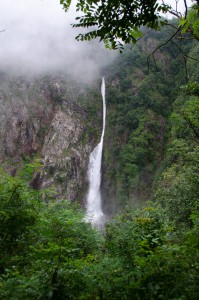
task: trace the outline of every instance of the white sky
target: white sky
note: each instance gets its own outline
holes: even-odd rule
[[[182,14],[185,10],[184,0],[164,0],[164,2],[170,4],[172,7],[173,8],[175,9],[176,8],[176,4],[177,2],[177,6],[178,12],[179,10]],[[187,5],[189,8],[192,4],[192,0],[186,0]],[[159,0],[159,2],[163,2],[160,0]]]
[[[66,13],[63,9],[58,0],[0,0],[0,30],[6,30],[0,33],[0,70],[15,67],[16,70],[39,72],[66,69],[76,76],[90,77],[91,78],[97,76],[99,69],[99,64],[101,57],[105,50],[102,42],[99,46],[99,53],[94,52],[93,43],[87,42],[78,42],[74,39],[77,34],[77,29],[73,29],[70,24],[74,21],[74,12]]]
[[[74,9],[66,14],[59,3],[59,0],[0,0],[0,30],[6,30],[0,33],[0,70],[14,66],[17,66],[25,70],[33,69],[38,70],[52,70],[58,68],[66,68],[71,70],[76,74],[82,73],[83,74],[87,73],[91,77],[98,72],[98,66],[102,60],[102,53],[104,53],[104,46],[100,44],[98,53],[94,52],[92,43],[88,42],[77,42],[74,38],[77,34],[77,29],[72,29],[70,25],[74,19]],[[178,6],[182,11],[184,7],[184,0],[178,0]],[[175,6],[176,0],[164,0],[168,2]],[[189,0],[186,2],[190,5],[192,2]],[[74,5],[75,0],[71,1]]]

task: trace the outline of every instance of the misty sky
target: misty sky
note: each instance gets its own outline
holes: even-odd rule
[[[103,44],[99,44],[99,51],[94,50],[93,43],[87,42],[77,42],[74,38],[77,33],[77,29],[73,29],[70,25],[74,20],[74,8],[69,13],[65,13],[59,3],[59,0],[0,0],[0,30],[6,30],[0,33],[0,70],[14,67],[18,70],[31,71],[39,71],[54,70],[62,68],[72,71],[74,75],[80,74],[87,75],[91,77],[95,76],[98,72],[98,65],[103,64],[105,50]],[[177,5],[183,9],[183,0],[179,0]],[[108,61],[110,58],[110,51],[106,50],[106,56]],[[164,1],[176,4],[174,0]],[[191,0],[187,1],[191,4]]]
[[[0,0],[0,29],[5,31],[0,33],[0,69],[15,68],[16,71],[35,72],[40,72],[57,70],[62,69],[67,70],[74,75],[93,78],[98,75],[99,66],[102,62],[104,52],[107,51],[107,61],[111,51],[105,50],[102,42],[99,46],[99,51],[94,51],[94,47],[93,43],[87,42],[82,43],[75,40],[77,33],[77,29],[73,29],[70,25],[74,20],[74,8],[67,14],[59,4],[59,0]]]

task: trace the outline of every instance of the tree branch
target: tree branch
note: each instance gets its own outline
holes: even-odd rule
[[[173,15],[179,19],[179,18],[183,16],[182,15],[181,13],[174,10],[169,10],[169,13]]]
[[[184,0],[185,10],[185,14],[184,18],[186,19],[188,11],[187,3],[186,0]]]
[[[199,62],[199,59],[192,57],[183,52],[179,45],[173,41],[171,41],[179,50],[183,55],[184,56],[195,61]]]
[[[199,62],[199,60],[195,58],[190,56],[183,52],[182,48],[176,43],[173,40],[173,39],[178,33],[181,29],[181,25],[175,32],[176,33],[172,34],[170,38],[166,41],[157,47],[156,47],[154,51],[147,56],[147,60],[148,70],[150,66],[149,63],[149,57],[152,56],[157,70],[157,66],[156,64],[154,55],[156,51],[157,51],[168,43],[170,42],[174,44],[178,49],[182,55],[184,61],[185,69],[185,73],[186,81],[188,81],[188,76],[187,63],[187,59],[191,59],[195,61]]]
[[[181,29],[181,25],[172,36],[166,41],[162,44],[157,47],[148,57],[152,56],[157,50],[164,46],[174,38]]]
[[[154,51],[147,56],[147,63],[149,69],[149,58],[150,56],[154,57],[154,53],[158,50],[164,46],[174,38],[181,29],[181,25],[172,36],[165,42],[157,47],[156,48]]]
[[[187,83],[188,81],[188,77],[187,62],[186,57],[187,57],[179,46],[179,45],[175,43],[175,42],[171,40],[170,42],[174,44],[178,49],[181,53],[184,61],[185,71],[185,75]]]

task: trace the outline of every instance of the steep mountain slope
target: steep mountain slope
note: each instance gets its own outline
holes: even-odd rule
[[[135,206],[153,197],[154,193],[154,185],[165,166],[164,160],[171,141],[169,137],[171,136],[170,118],[171,114],[175,108],[173,104],[178,96],[181,92],[181,86],[187,83],[189,75],[191,81],[198,81],[198,47],[196,43],[188,41],[177,41],[170,43],[156,51],[153,55],[149,55],[162,43],[165,42],[172,33],[168,30],[161,32],[153,32],[147,35],[139,42],[137,46],[132,47],[128,46],[123,53],[113,65],[106,70],[108,80],[107,97],[107,127],[105,141],[103,190],[105,202],[105,210],[109,213],[128,206]],[[196,59],[194,60],[188,59],[188,55]]]

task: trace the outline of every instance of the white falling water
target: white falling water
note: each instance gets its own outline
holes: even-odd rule
[[[103,144],[105,129],[106,117],[106,113],[105,90],[105,81],[104,76],[102,79],[101,92],[103,103],[103,124],[100,143],[95,147],[93,151],[90,155],[89,160],[88,176],[89,182],[89,187],[86,204],[86,220],[88,220],[92,222],[92,224],[99,228],[103,226],[105,219],[102,209],[101,192],[100,188],[101,184],[101,168],[102,158]]]

